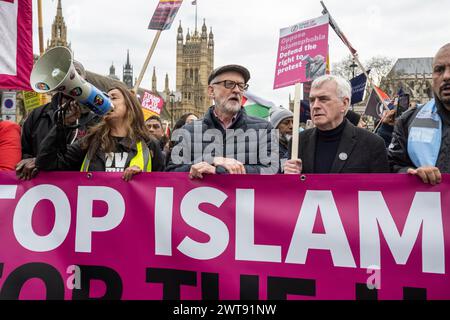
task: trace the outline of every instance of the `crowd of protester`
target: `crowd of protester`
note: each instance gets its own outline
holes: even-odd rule
[[[125,87],[114,87],[107,92],[115,109],[101,118],[62,93],[56,93],[49,104],[39,107],[29,114],[22,128],[10,121],[0,121],[0,170],[15,170],[19,179],[28,180],[37,175],[39,171],[91,171],[122,172],[125,182],[140,172],[168,171],[173,172],[188,172],[191,179],[200,179],[209,174],[234,174],[381,173],[406,173],[417,176],[425,183],[436,184],[442,182],[442,173],[450,173],[450,43],[438,50],[433,61],[433,87],[434,99],[425,105],[412,108],[396,119],[394,111],[387,111],[375,134],[358,126],[361,117],[349,110],[352,90],[348,81],[338,76],[327,75],[319,77],[311,84],[310,101],[312,129],[294,128],[292,112],[282,107],[271,109],[270,121],[248,115],[241,104],[244,92],[249,88],[250,73],[245,67],[238,65],[226,65],[214,70],[208,78],[208,95],[215,102],[204,115],[185,114],[176,122],[168,136],[160,118],[155,115],[145,120],[137,97]],[[299,135],[298,154],[292,154],[292,135]],[[84,78],[85,72],[81,64],[76,63],[76,71]]]

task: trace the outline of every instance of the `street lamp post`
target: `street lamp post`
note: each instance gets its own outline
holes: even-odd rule
[[[171,126],[173,129],[174,123],[174,101],[175,95],[172,91],[169,96],[171,107]]]
[[[352,68],[352,78],[355,78],[355,68],[359,67],[358,66],[355,62],[354,58],[352,61],[352,64],[348,67]]]

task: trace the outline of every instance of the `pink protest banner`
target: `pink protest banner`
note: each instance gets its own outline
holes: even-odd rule
[[[450,175],[443,175],[443,183],[437,186],[424,185],[415,177],[404,175],[308,175],[304,182],[297,176],[208,176],[202,181],[188,179],[187,174],[152,173],[137,175],[129,184],[123,181],[120,174],[93,173],[90,177],[80,173],[42,173],[32,182],[19,182],[14,175],[0,173],[0,299],[83,299],[87,298],[130,299],[196,299],[208,298],[226,300],[249,299],[361,299],[369,297],[377,299],[450,299],[449,257],[450,231]]]
[[[281,29],[275,75],[274,89],[278,89],[300,83],[311,81],[320,76],[326,74],[328,50],[328,31],[329,15],[324,15],[320,17],[300,23],[291,27]]]
[[[145,92],[144,96],[142,99],[142,103],[141,103],[144,115],[144,118],[147,119],[151,116],[155,115],[160,116],[164,105],[164,100],[160,97],[152,94],[148,92]]]
[[[0,45],[0,89],[23,90],[31,90],[29,82],[31,71],[33,66],[32,15],[32,0],[0,0],[0,32],[1,36]]]

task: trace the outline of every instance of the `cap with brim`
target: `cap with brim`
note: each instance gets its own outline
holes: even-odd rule
[[[211,84],[212,80],[221,74],[227,72],[235,72],[239,73],[243,76],[245,84],[249,81],[250,77],[250,73],[247,68],[244,67],[239,65],[226,65],[221,67],[214,69],[209,76],[208,80],[208,84]]]

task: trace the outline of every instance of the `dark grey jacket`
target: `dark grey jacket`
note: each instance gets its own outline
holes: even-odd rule
[[[387,157],[386,147],[382,138],[364,129],[353,126],[348,120],[344,120],[347,122],[343,132],[341,140],[330,173],[390,173]],[[314,168],[317,133],[317,129],[313,128],[300,133],[299,154],[299,158],[302,159],[302,173],[314,173]],[[340,155],[345,153],[347,160],[341,160]]]
[[[207,112],[203,119],[195,121],[174,132],[172,136],[172,140],[179,141],[172,150],[166,171],[177,172],[189,172],[192,165],[197,163],[204,162],[212,163],[214,157],[220,157],[233,158],[243,163],[247,173],[252,174],[258,174],[262,173],[271,174],[276,174],[279,169],[278,141],[270,136],[275,133],[269,122],[259,118],[248,116],[243,108],[240,110],[230,128],[225,130],[215,116],[213,111],[214,105]],[[245,143],[239,143],[239,141],[245,141]]]

